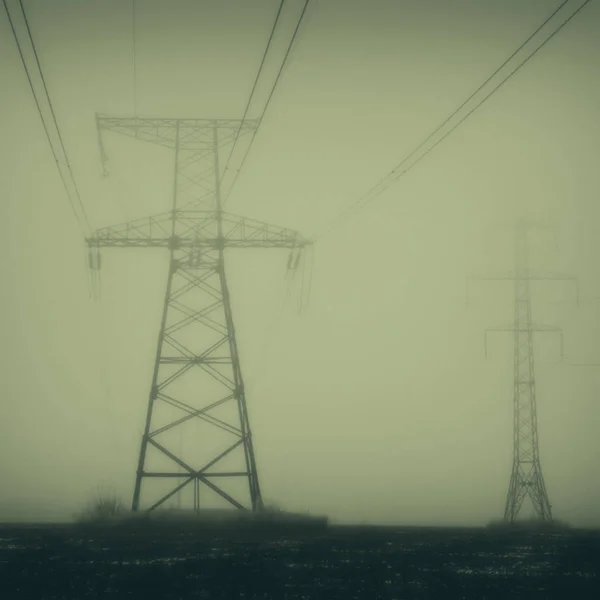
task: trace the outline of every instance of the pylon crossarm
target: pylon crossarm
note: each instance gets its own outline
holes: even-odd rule
[[[172,227],[171,225],[172,213],[168,212],[149,217],[133,220],[113,226],[98,229],[92,236],[86,238],[86,244],[91,247],[106,246],[112,245],[117,246],[122,245],[129,246],[141,245],[146,247],[151,246],[160,246],[164,245],[164,241],[169,239],[172,234]]]
[[[171,211],[147,218],[135,220],[113,226],[99,229],[93,236],[86,238],[86,243],[90,248],[113,247],[157,247],[177,249],[194,249],[227,247],[250,248],[265,248],[269,247],[288,248],[301,248],[312,243],[294,230],[264,222],[226,213],[221,213],[221,236],[218,230],[218,213],[215,211],[192,210],[175,210],[175,221]]]
[[[117,133],[143,141],[152,143],[169,148],[175,148],[177,137],[177,132],[179,128],[179,144],[185,147],[186,144],[195,145],[202,143],[202,136],[210,135],[216,124],[223,133],[223,138],[228,137],[224,131],[229,130],[230,135],[241,135],[257,128],[258,120],[224,119],[163,118],[117,117],[108,117],[97,114],[96,121],[98,132],[109,131]]]
[[[222,218],[223,236],[226,238],[228,246],[237,245],[244,247],[252,247],[253,244],[269,243],[276,247],[286,247],[290,248],[303,247],[310,244],[310,241],[302,237],[297,231],[281,227],[264,222],[234,215],[227,213],[223,213]]]

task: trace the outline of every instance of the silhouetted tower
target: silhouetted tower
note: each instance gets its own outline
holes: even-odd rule
[[[485,349],[487,357],[487,333],[491,331],[509,332],[513,333],[514,346],[513,369],[513,463],[503,519],[511,524],[517,519],[525,498],[529,497],[537,518],[543,521],[552,521],[552,513],[542,471],[539,454],[534,353],[534,332],[555,332],[561,335],[561,358],[563,353],[562,330],[557,326],[536,324],[532,321],[531,281],[537,280],[576,281],[573,276],[544,273],[534,273],[529,267],[529,245],[528,234],[533,224],[525,221],[520,221],[513,225],[515,238],[514,251],[514,269],[512,273],[503,275],[476,277],[469,279],[514,281],[514,320],[511,326],[486,330]]]
[[[222,177],[219,155],[225,146],[257,127],[257,121],[154,118],[118,118],[96,117],[102,158],[106,160],[101,134],[106,129],[171,149],[175,159],[172,210],[155,216],[101,229],[86,240],[90,250],[90,262],[95,269],[99,266],[99,249],[104,247],[131,248],[165,248],[170,255],[163,310],[135,481],[132,507],[135,512],[142,507],[142,497],[146,498],[146,486],[154,485],[153,496],[144,506],[149,510],[155,509],[183,490],[192,488],[192,507],[197,511],[200,506],[200,483],[212,490],[228,504],[241,509],[246,507],[244,495],[253,511],[263,507],[225,266],[225,248],[288,248],[292,253],[287,267],[297,265],[301,249],[309,243],[295,231],[229,214],[222,211],[220,184]]]
[[[513,436],[513,464],[504,515],[504,519],[512,523],[517,518],[525,497],[529,496],[536,514],[540,520],[548,521],[553,518],[539,458],[534,355],[534,328],[532,316],[528,251],[528,234],[527,225],[520,223],[516,226],[515,237],[514,323],[514,374],[513,393],[514,413]]]

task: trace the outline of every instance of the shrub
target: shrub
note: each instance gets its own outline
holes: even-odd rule
[[[96,497],[83,512],[79,515],[78,520],[81,522],[102,522],[107,521],[121,514],[124,510],[124,506],[122,502],[115,494],[99,493]]]

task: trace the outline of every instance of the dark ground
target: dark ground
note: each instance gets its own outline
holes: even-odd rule
[[[219,599],[308,600],[316,599],[373,600],[452,599],[477,600],[600,599],[600,532],[573,531],[558,533],[509,532],[480,529],[387,528],[332,527],[328,532],[304,537],[247,536],[243,539],[201,538],[191,533],[134,534],[84,533],[66,526],[0,526],[0,599],[5,600],[27,600],[103,598]]]

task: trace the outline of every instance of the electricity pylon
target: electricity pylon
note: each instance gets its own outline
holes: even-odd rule
[[[531,223],[520,221],[514,226],[515,240],[514,255],[515,263],[513,272],[506,275],[477,277],[471,279],[488,280],[512,280],[514,284],[514,323],[507,327],[486,330],[485,346],[487,355],[487,332],[492,331],[512,332],[514,345],[513,374],[513,463],[504,514],[504,521],[512,523],[517,519],[526,496],[530,499],[537,518],[542,521],[552,521],[552,514],[541,466],[539,452],[536,395],[536,381],[534,359],[534,332],[555,332],[561,335],[561,360],[563,355],[562,330],[557,326],[535,324],[532,319],[531,280],[540,280],[577,281],[570,275],[536,274],[529,268],[528,233]]]
[[[183,490],[193,488],[193,510],[200,509],[200,483],[205,485],[232,506],[245,510],[241,495],[249,499],[251,510],[261,510],[262,501],[225,266],[225,248],[288,248],[291,252],[288,267],[298,265],[301,249],[310,243],[295,231],[226,213],[222,210],[220,185],[222,174],[219,159],[220,150],[257,126],[257,121],[153,118],[113,118],[97,116],[101,160],[106,161],[101,131],[112,131],[172,149],[174,157],[174,180],[172,209],[159,215],[97,230],[86,242],[90,249],[90,260],[93,267],[99,267],[99,248],[166,248],[170,256],[163,310],[135,481],[132,508],[135,512],[141,508],[142,489],[153,482],[161,484],[146,508],[152,511]],[[237,496],[226,488],[226,477],[245,484],[237,488]]]

